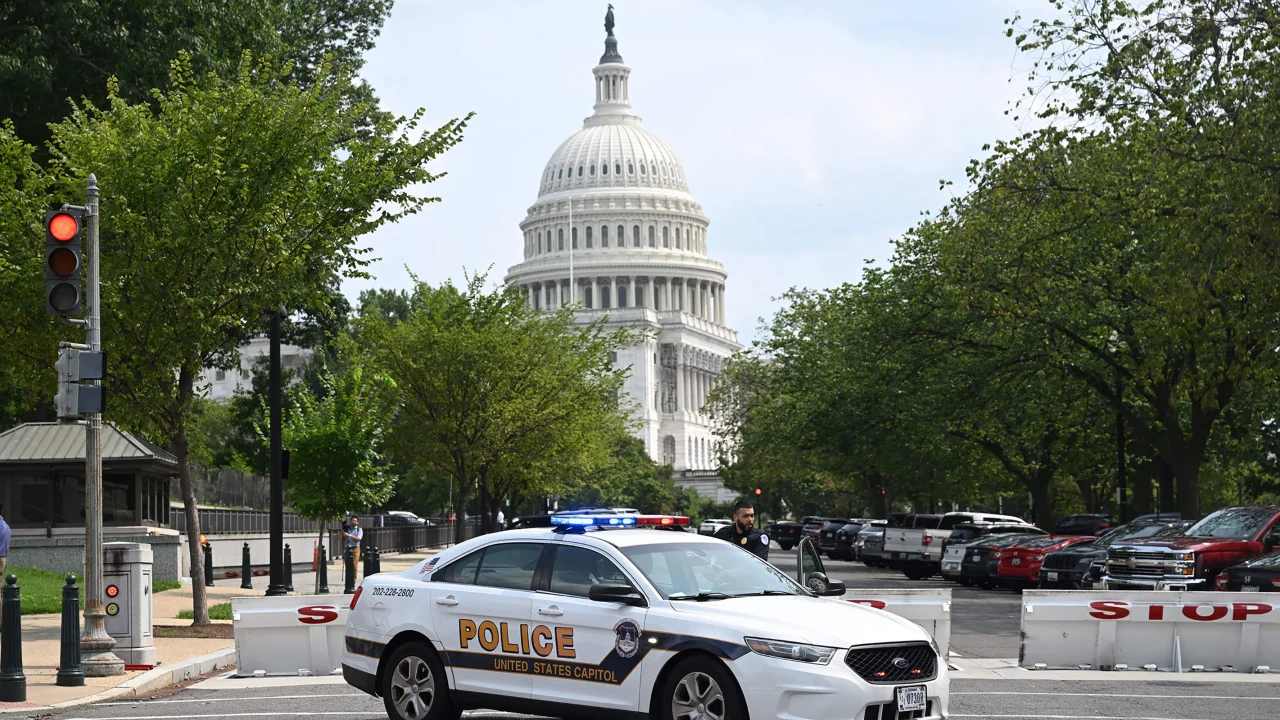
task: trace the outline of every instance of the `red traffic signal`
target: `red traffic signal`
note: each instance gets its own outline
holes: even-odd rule
[[[755,489],[755,496],[759,496],[763,494],[763,489],[758,487],[756,488]]]
[[[45,244],[46,312],[53,315],[68,316],[79,314],[82,306],[81,255],[82,209],[65,209],[46,212],[45,227]]]
[[[111,598],[117,597],[119,593],[119,588],[115,585],[109,585],[106,589],[106,595]]]

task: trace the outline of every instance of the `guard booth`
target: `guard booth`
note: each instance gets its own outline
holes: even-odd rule
[[[103,585],[106,632],[117,641],[114,653],[123,660],[127,668],[150,669],[156,665],[156,649],[154,645],[152,605],[153,552],[147,543],[104,543]]]

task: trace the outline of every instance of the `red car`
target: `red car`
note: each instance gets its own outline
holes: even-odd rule
[[[1046,554],[1080,543],[1096,539],[1094,536],[1043,536],[1031,538],[1001,551],[998,567],[998,582],[1003,587],[1034,587],[1038,584],[1041,565]]]
[[[1103,589],[1198,590],[1213,590],[1215,578],[1225,569],[1280,548],[1280,506],[1243,506],[1222,509],[1210,514],[1177,536],[1161,536],[1116,543],[1108,549],[1107,572],[1103,579]]]

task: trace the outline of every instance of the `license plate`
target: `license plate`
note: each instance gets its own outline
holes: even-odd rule
[[[974,555],[969,558],[973,562],[979,562],[981,558],[979,555]]]
[[[1241,587],[1241,592],[1259,592],[1259,587],[1251,585],[1246,585]]]
[[[1050,571],[1045,573],[1047,581],[1054,582],[1058,581],[1058,573]]]
[[[926,709],[926,688],[922,685],[902,687],[896,688],[898,713],[904,712],[921,711]]]
[[[1014,558],[1010,561],[1012,565],[1021,565],[1022,561],[1020,558]]]

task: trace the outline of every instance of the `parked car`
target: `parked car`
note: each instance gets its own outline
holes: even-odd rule
[[[944,515],[912,514],[903,519],[901,527],[889,528],[885,534],[883,553],[887,555],[892,567],[901,568],[907,577],[914,580],[922,579],[936,573],[941,560],[941,538],[950,533],[950,528],[943,532],[940,528]]]
[[[883,555],[883,538],[888,524],[884,521],[874,521],[871,525],[864,526],[859,532],[855,543],[856,557],[865,565],[871,567],[887,567],[888,564]]]
[[[1163,533],[1176,532],[1186,527],[1172,521],[1136,520],[1119,527],[1094,540],[1047,553],[1043,561],[1039,586],[1048,589],[1092,589],[1094,581],[1091,571],[1095,565],[1105,565],[1106,552],[1109,547],[1117,542],[1157,536]]]
[[[975,541],[966,546],[966,551],[962,561],[959,580],[962,585],[969,586],[977,585],[986,588],[994,588],[998,581],[998,564],[1004,549],[1030,538],[1030,534],[1018,533],[1016,534],[992,535]]]
[[[1053,528],[1053,535],[1085,535],[1097,537],[1102,535],[1106,531],[1112,529],[1118,525],[1112,517],[1105,514],[1094,513],[1072,515],[1059,521]]]
[[[824,524],[819,531],[819,538],[816,546],[820,553],[826,555],[832,559],[836,559],[831,553],[834,551],[836,542],[836,533],[845,526],[856,521],[849,519],[833,519]]]
[[[1217,589],[1237,592],[1280,592],[1280,551],[1275,551],[1255,558],[1225,570],[1217,578]]]
[[[777,542],[783,551],[789,551],[798,544],[803,536],[803,529],[800,523],[785,520],[772,522],[766,525],[765,532],[772,542]]]
[[[699,527],[698,534],[703,535],[713,535],[723,527],[728,527],[733,525],[732,521],[728,519],[706,519]]]
[[[993,535],[1018,534],[1033,536],[1048,535],[1045,531],[1032,525],[1020,522],[1016,523],[965,523],[957,525],[943,542],[943,555],[940,565],[939,572],[945,580],[958,581],[966,547],[979,539]]]
[[[376,516],[372,518],[373,523],[366,523],[376,527],[390,527],[423,526],[428,525],[427,521],[408,511],[389,511],[385,514]]]
[[[1038,584],[1042,563],[1046,553],[1065,548],[1095,539],[1095,536],[1069,536],[1051,535],[1028,538],[1001,551],[997,568],[997,581],[1000,586],[1018,589],[1028,587],[1034,587]]]
[[[513,517],[508,523],[506,529],[518,529],[542,527],[551,527],[553,514],[534,514],[536,515],[521,516]]]
[[[852,561],[856,559],[855,550],[855,543],[861,529],[872,521],[865,519],[859,519],[850,521],[837,530],[834,537],[834,547],[829,553],[831,559]]]
[[[819,542],[821,528],[827,523],[835,518],[816,516],[806,516],[801,518],[800,522],[802,526],[802,536],[807,537],[811,540],[816,548]]]
[[[1107,568],[1102,582],[1105,589],[1210,590],[1216,586],[1216,578],[1224,570],[1280,548],[1280,506],[1242,506],[1219,510],[1198,521],[1178,536],[1156,537],[1135,542],[1116,543],[1108,549]]]

